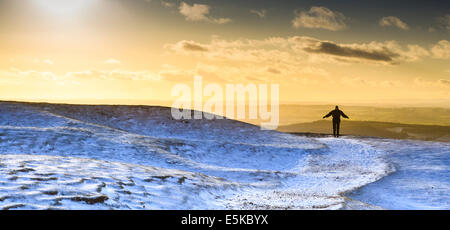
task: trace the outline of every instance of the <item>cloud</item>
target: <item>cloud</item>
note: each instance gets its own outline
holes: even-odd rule
[[[87,70],[83,71],[79,71],[67,72],[65,75],[66,77],[71,78],[90,78],[94,76],[94,72],[90,70]]]
[[[105,64],[114,65],[120,65],[122,64],[121,61],[114,59],[110,58],[110,59],[104,61]]]
[[[336,57],[333,59],[342,62],[370,62],[374,63],[397,64],[401,62],[411,62],[420,60],[423,57],[429,56],[430,52],[418,45],[407,45],[405,49],[395,41],[361,43],[345,44],[339,44],[329,41],[317,41],[315,45],[303,47],[303,49],[308,52],[320,54],[325,54]]]
[[[267,70],[267,72],[274,74],[281,74],[281,71],[277,69],[272,67],[268,67]]]
[[[28,78],[33,81],[42,80],[48,80],[57,81],[61,83],[68,83],[73,82],[77,80],[84,79],[97,79],[120,80],[150,80],[157,81],[162,79],[162,76],[158,72],[154,72],[146,70],[139,71],[129,70],[122,70],[118,69],[114,70],[95,70],[73,71],[62,73],[57,73],[46,71],[27,70],[25,71],[14,68],[6,71],[0,69],[0,76],[7,78]]]
[[[209,50],[207,45],[204,45],[193,41],[183,40],[176,43],[177,44],[170,45],[166,45],[165,47],[177,52],[183,52],[181,53],[192,52],[206,52]]]
[[[204,46],[198,44],[194,42],[184,41],[183,40],[182,44],[181,44],[183,49],[190,51],[199,51],[203,52],[204,51],[208,51],[208,49]]]
[[[431,52],[432,52],[434,58],[445,59],[450,58],[450,42],[446,40],[441,40],[435,45],[431,48]]]
[[[211,20],[209,21],[217,24],[225,24],[231,22],[231,19],[229,18],[208,18]]]
[[[427,80],[420,77],[416,77],[413,81],[413,84],[420,87],[424,87],[439,88],[445,88],[450,87],[450,80],[448,79],[431,80]]]
[[[113,79],[136,80],[160,80],[161,78],[159,75],[153,72],[147,71],[146,70],[142,71],[119,70],[118,70],[114,70],[110,71],[98,71],[99,76],[103,78]]]
[[[232,20],[228,18],[216,18],[209,16],[210,12],[210,6],[203,4],[198,4],[194,3],[192,6],[184,2],[181,2],[179,8],[179,13],[183,15],[187,21],[204,21],[212,23],[220,24],[224,24],[229,22]]]
[[[448,87],[450,87],[450,80],[444,79],[440,79],[438,82],[442,85]]]
[[[304,50],[315,53],[321,53],[333,55],[337,56],[357,58],[370,60],[377,61],[381,61],[390,62],[399,55],[387,49],[371,50],[367,50],[360,48],[348,46],[339,45],[331,42],[319,42],[316,47],[309,47]]]
[[[58,80],[58,79],[57,75],[52,72],[46,71],[27,70],[25,71],[19,69],[13,68],[12,69],[6,70],[0,70],[0,73],[2,77],[9,78],[28,78],[33,81],[38,80]]]
[[[165,1],[161,0],[161,5],[167,8],[171,8],[175,6],[175,3]]]
[[[443,27],[450,31],[450,14],[447,14],[447,15],[440,17],[437,18],[437,20],[439,24],[440,27]]]
[[[430,52],[427,50],[423,48],[418,45],[408,45],[408,50],[403,52],[402,55],[403,55],[403,59],[407,61],[416,61],[420,59],[421,57],[425,57],[430,56]]]
[[[380,19],[379,24],[379,25],[384,27],[389,26],[394,26],[399,28],[403,30],[408,30],[409,28],[406,23],[405,23],[398,18],[399,17],[391,16],[387,16],[389,17],[384,17]]]
[[[37,58],[32,61],[35,63],[40,64],[53,65],[54,63],[52,60],[48,59],[37,59]]]
[[[95,79],[93,78],[112,80],[155,80],[153,81],[161,80],[161,76],[157,73],[146,70],[137,71],[129,70],[116,69],[114,70],[87,70],[81,71],[67,72],[60,77],[68,79]]]
[[[325,7],[320,7],[314,6],[308,11],[302,11],[296,14],[295,18],[291,21],[294,28],[298,28],[302,27],[307,28],[319,28],[333,31],[337,31],[346,28],[345,22],[346,18],[343,14],[339,12],[335,12]]]
[[[267,12],[267,10],[265,9],[258,10],[252,9],[251,8],[250,13],[256,14],[258,17],[263,18],[266,16]]]
[[[209,7],[208,5],[200,4],[194,4],[191,6],[185,2],[181,2],[179,9],[180,13],[185,16],[186,20],[191,21],[207,21],[208,19],[206,15],[210,14],[209,13]]]
[[[281,70],[283,74],[294,73],[305,73],[297,66],[301,63],[314,64],[329,63],[342,65],[346,65],[354,63],[373,64],[399,64],[403,62],[412,62],[417,61],[424,57],[430,56],[430,52],[426,49],[418,45],[409,45],[403,46],[395,41],[344,44],[331,41],[322,40],[311,37],[303,36],[293,36],[289,37],[275,37],[259,40],[240,39],[234,40],[223,40],[217,37],[212,39],[210,43],[200,43],[193,41],[182,40],[174,44],[169,44],[165,46],[176,53],[189,55],[196,58],[223,63],[231,63],[236,66],[251,65],[260,65],[265,67],[269,66]],[[322,73],[319,75],[327,75]]]

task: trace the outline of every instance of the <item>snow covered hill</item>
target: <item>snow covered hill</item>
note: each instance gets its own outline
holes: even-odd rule
[[[395,171],[394,165],[387,158],[388,151],[375,148],[372,144],[349,138],[342,139],[301,137],[274,131],[263,131],[256,126],[233,120],[173,120],[170,114],[170,108],[150,106],[75,105],[32,103],[0,102],[0,208],[7,209],[227,209],[305,209],[380,208],[376,205],[351,199],[344,195],[370,183],[377,181]]]

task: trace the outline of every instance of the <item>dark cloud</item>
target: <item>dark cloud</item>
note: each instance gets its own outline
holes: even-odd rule
[[[275,68],[269,67],[268,69],[267,67],[267,72],[275,74],[281,74],[281,71]]]
[[[400,55],[391,51],[386,48],[383,48],[379,50],[366,50],[362,48],[344,46],[340,45],[330,42],[320,42],[316,47],[310,48],[312,47],[305,48],[305,51],[315,53],[321,53],[338,56],[343,57],[347,57],[364,59],[368,60],[377,61],[392,62],[394,57],[395,58]]]
[[[192,42],[187,41],[183,41],[182,46],[183,49],[187,51],[197,51],[204,52],[208,51],[208,48],[202,45]]]
[[[441,80],[440,78],[439,83],[443,85],[448,86],[450,87],[450,80],[442,79]]]
[[[439,21],[439,26],[444,28],[450,31],[450,14],[447,14],[447,15],[440,17],[437,18],[438,23]]]

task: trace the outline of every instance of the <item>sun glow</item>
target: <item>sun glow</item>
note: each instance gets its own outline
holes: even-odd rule
[[[44,10],[48,13],[59,17],[72,17],[81,13],[85,10],[87,9],[97,2],[97,0],[32,0],[38,7]]]

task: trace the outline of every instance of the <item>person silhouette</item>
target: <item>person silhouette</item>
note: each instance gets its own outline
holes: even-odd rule
[[[349,119],[349,117],[342,112],[337,105],[336,105],[335,109],[331,111],[326,115],[322,118],[324,119],[330,116],[332,116],[333,128],[333,136],[335,137],[339,137],[340,120],[340,116],[344,117],[345,118]]]

